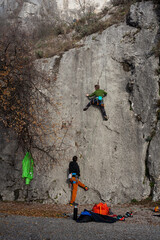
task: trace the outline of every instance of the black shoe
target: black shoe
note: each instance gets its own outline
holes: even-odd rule
[[[85,111],[89,108],[86,107],[82,110]]]
[[[109,118],[106,116],[104,116],[104,120],[107,121]]]
[[[126,218],[131,217],[133,217],[133,216],[132,212],[126,212],[127,213],[123,216]]]
[[[88,191],[89,189],[86,185],[84,188],[85,191]]]
[[[78,206],[78,203],[72,202],[74,203],[69,203],[70,206]]]

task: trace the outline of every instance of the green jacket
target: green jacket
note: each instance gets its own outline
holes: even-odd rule
[[[92,96],[99,97],[97,96],[105,97],[107,94],[107,92],[103,91],[105,90],[99,89],[97,90],[91,94],[90,93],[89,97],[94,97]]]
[[[22,162],[22,178],[25,178],[26,182],[27,186],[33,178],[33,167],[34,163],[31,155],[30,152],[27,152]]]

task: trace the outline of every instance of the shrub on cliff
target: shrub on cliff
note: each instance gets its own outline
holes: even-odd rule
[[[5,126],[3,127],[13,129],[17,135],[21,146],[25,148],[23,150],[30,149],[32,144],[34,144],[33,139],[36,135],[39,140],[41,135],[43,126],[42,125],[42,121],[39,117],[39,113],[42,109],[39,107],[40,101],[38,100],[43,99],[46,103],[46,96],[44,96],[35,84],[34,79],[38,79],[38,77],[44,77],[41,75],[36,70],[33,63],[34,59],[32,52],[33,52],[31,43],[27,36],[16,27],[12,27],[12,29],[8,28],[6,32],[1,32],[0,45],[0,106],[1,104],[0,113],[0,121]],[[43,144],[41,148],[43,150]],[[47,78],[46,76],[45,82]]]

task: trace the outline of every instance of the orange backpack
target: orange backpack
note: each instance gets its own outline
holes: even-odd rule
[[[95,204],[92,209],[93,212],[96,213],[104,215],[109,215],[109,209],[110,209],[107,205],[106,203],[98,203],[100,204]]]

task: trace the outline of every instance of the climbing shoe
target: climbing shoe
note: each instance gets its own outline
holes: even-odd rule
[[[117,218],[117,220],[121,221],[125,221],[125,217],[121,215],[118,215]]]
[[[85,111],[89,108],[86,107],[82,110]]]
[[[108,117],[106,116],[104,116],[104,120],[107,121],[108,119]]]
[[[72,202],[74,203],[69,203],[70,206],[78,206],[78,203]]]
[[[85,191],[88,191],[90,189],[86,186],[84,187]]]
[[[123,216],[126,218],[131,217],[133,217],[133,216],[132,212],[126,212],[127,213]]]

